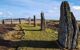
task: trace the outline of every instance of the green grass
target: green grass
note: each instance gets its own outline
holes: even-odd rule
[[[27,40],[42,40],[46,41],[57,40],[57,31],[47,28],[46,29],[45,31],[41,31],[40,28],[40,26],[33,27],[35,26],[31,25],[30,26],[26,24],[21,24],[19,25],[23,28],[21,29],[24,29],[25,34],[24,39]]]
[[[24,45],[22,46],[29,44],[29,45],[33,45],[35,41],[39,41],[37,42],[42,41],[41,43],[37,43],[39,47],[39,44],[46,46],[46,45],[49,46],[47,45],[56,46],[52,44],[54,43],[51,41],[56,41],[58,36],[58,35],[57,31],[47,28],[46,29],[45,31],[41,31],[41,30],[40,26],[38,26],[34,27],[33,25],[23,24],[18,24],[20,25],[16,25],[15,29],[17,30],[21,29],[18,27],[21,26],[21,27],[24,31],[25,34],[23,38],[25,39],[23,40],[30,41],[34,41],[29,43],[30,42],[27,43],[26,41],[24,44],[20,44],[20,45]],[[35,47],[37,48],[31,47],[26,47],[28,46],[24,47],[20,47],[17,49],[22,50],[57,50],[59,49],[51,48],[39,48]],[[47,42],[48,44],[45,45],[44,42]],[[50,43],[50,42],[51,42],[52,43]],[[34,44],[34,46],[35,46],[35,45]],[[48,42],[49,42],[49,43],[48,43]]]

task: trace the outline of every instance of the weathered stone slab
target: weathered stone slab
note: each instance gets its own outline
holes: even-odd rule
[[[34,14],[34,27],[36,27],[36,16]]]
[[[76,48],[77,44],[78,34],[79,30],[78,27],[77,22],[73,14],[70,10],[70,9],[69,5],[67,1],[63,1],[61,5],[61,12],[60,17],[59,30],[58,29],[59,35],[58,40],[61,46],[65,48],[71,49]]]
[[[45,13],[41,12],[41,30],[45,30],[45,21],[44,14]]]
[[[29,25],[31,25],[31,17],[29,17],[28,20]]]

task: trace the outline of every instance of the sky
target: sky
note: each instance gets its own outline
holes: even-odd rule
[[[44,12],[44,15],[46,19],[50,19],[59,20],[60,16],[60,6],[62,1],[65,1],[63,0],[0,0],[0,19],[13,18],[29,18],[29,17],[33,18],[33,15],[36,15],[36,18],[40,18],[40,13],[43,12]],[[65,0],[68,1],[72,12],[73,12],[77,20],[80,20],[80,0]]]

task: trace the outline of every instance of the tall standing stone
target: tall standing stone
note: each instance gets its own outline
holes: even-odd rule
[[[31,24],[31,18],[29,16],[28,20],[30,26]]]
[[[34,14],[34,27],[36,27],[36,16]]]
[[[70,7],[67,1],[63,1],[60,8],[60,20],[59,24],[58,37],[58,41],[60,45],[64,48],[72,49],[76,48],[77,44],[76,42],[77,42],[78,37],[77,33],[78,35],[78,28],[76,20],[72,13],[71,14]]]
[[[41,30],[45,30],[45,21],[44,14],[45,13],[41,12]]]
[[[75,48],[75,45],[77,48],[78,44],[79,32],[78,24],[72,12],[71,11],[72,21],[72,22],[74,30],[73,34],[72,45],[71,44],[72,48]]]
[[[21,24],[21,19],[19,17],[19,24]]]
[[[2,21],[2,24],[5,24],[4,18]]]
[[[13,24],[12,21],[13,22],[11,18],[11,23],[12,24]]]

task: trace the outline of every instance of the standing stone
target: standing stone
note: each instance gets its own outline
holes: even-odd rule
[[[34,27],[36,27],[36,18],[34,14]]]
[[[44,14],[45,13],[41,12],[41,30],[45,30],[45,21]]]
[[[12,18],[11,20],[11,24],[14,24],[12,22]]]
[[[5,24],[4,18],[2,21],[2,24]]]
[[[30,26],[31,24],[31,18],[29,16],[28,20]]]
[[[73,17],[73,13],[71,13],[70,8],[70,7],[67,1],[63,1],[60,8],[60,18],[59,27],[58,34],[59,32],[58,37],[58,41],[60,45],[64,48],[72,49],[76,48],[77,44],[76,42],[77,42],[78,37],[77,33],[78,35],[78,28],[76,20],[74,16]]]
[[[19,17],[19,24],[21,24],[21,19]]]
[[[72,45],[71,44],[72,48],[75,48],[75,45],[77,48],[78,44],[79,32],[78,24],[72,12],[71,11],[72,22],[74,30],[73,34]]]

